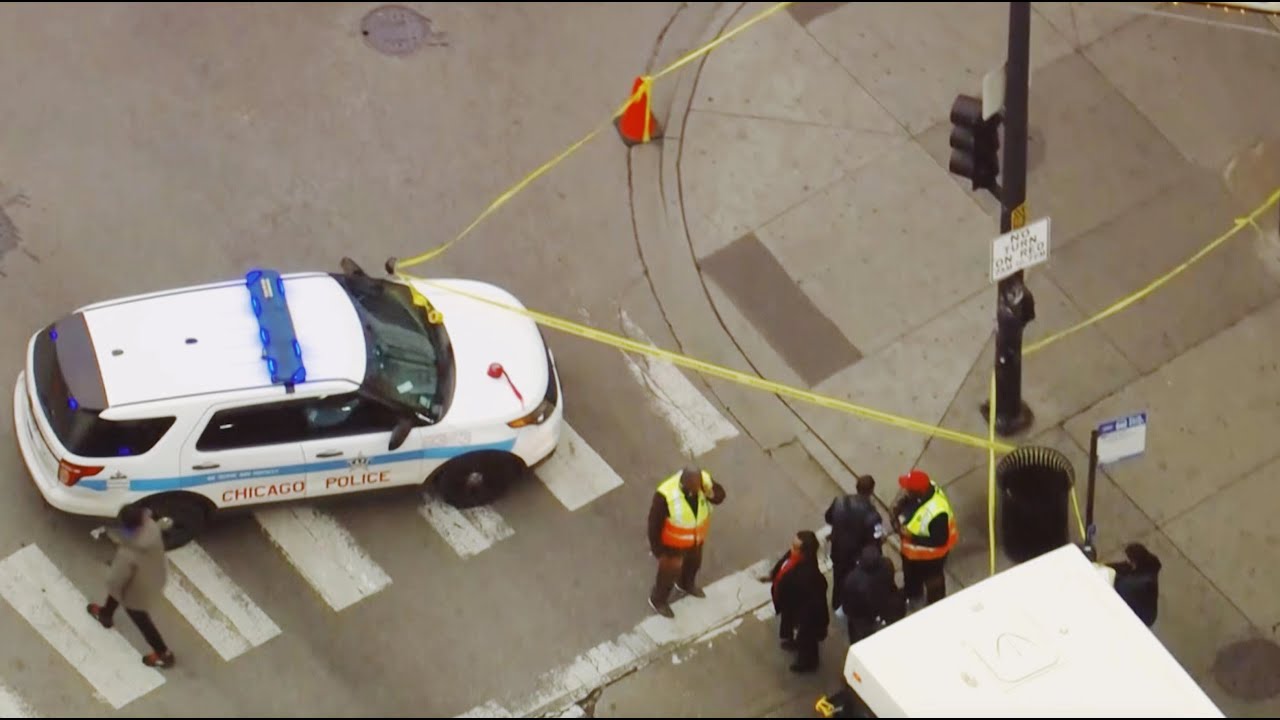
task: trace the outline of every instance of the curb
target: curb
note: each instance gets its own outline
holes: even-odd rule
[[[721,365],[760,374],[754,363],[727,329],[704,284],[685,223],[681,193],[680,160],[683,150],[684,132],[702,68],[714,51],[675,75],[675,86],[662,121],[667,134],[657,153],[652,146],[634,146],[628,152],[632,213],[638,251],[652,293],[666,320],[679,351]],[[711,385],[699,375],[697,381],[737,425],[766,452],[796,439],[837,485],[847,492],[853,492],[857,474],[840,459],[792,406],[776,395],[767,395],[753,389],[727,385]],[[744,15],[748,2],[719,5],[708,21],[708,26],[693,47],[712,41]]]
[[[605,651],[609,645],[632,651],[636,656],[601,673],[601,681],[569,688],[563,693],[552,699],[537,697],[514,712],[519,717],[583,717],[580,705],[585,704],[607,687],[675,652],[713,638],[737,626],[745,617],[758,614],[772,602],[769,586],[756,580],[757,576],[768,571],[775,560],[763,559],[704,588],[709,600],[681,598],[672,605],[678,608],[677,619],[673,621],[654,615],[638,623],[633,630],[617,640],[587,652],[572,665],[561,671],[562,676],[573,677],[575,668],[584,664],[607,663],[610,659]],[[706,619],[698,617],[699,604],[711,601],[718,596],[736,597],[737,609],[728,615]],[[827,553],[823,550],[818,565],[825,575],[832,569]],[[824,546],[830,532],[830,526],[824,526],[815,532]]]

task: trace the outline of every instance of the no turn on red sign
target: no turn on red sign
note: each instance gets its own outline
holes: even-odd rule
[[[991,282],[997,282],[1017,272],[1044,262],[1050,257],[1050,219],[1046,217],[998,237],[993,241],[991,259]]]

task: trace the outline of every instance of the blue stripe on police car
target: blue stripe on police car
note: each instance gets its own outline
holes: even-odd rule
[[[129,482],[129,490],[133,492],[147,492],[170,491],[225,482],[318,472],[347,468],[351,464],[345,460],[326,460],[317,462],[254,469],[163,478],[134,479]],[[369,466],[424,459],[447,459],[471,452],[491,450],[510,451],[515,447],[515,438],[502,441],[476,445],[437,447],[376,455],[369,458]],[[107,480],[80,480],[76,487],[102,492],[107,489]]]

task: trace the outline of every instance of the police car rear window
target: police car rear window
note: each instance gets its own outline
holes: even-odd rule
[[[84,457],[110,457],[140,455],[150,451],[175,422],[174,416],[124,421],[105,420],[99,416],[106,404],[106,395],[91,338],[83,316],[77,313],[63,319],[42,331],[34,344],[33,371],[39,403],[59,442],[71,453]]]

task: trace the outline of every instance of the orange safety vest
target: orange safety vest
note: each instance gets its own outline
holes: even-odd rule
[[[706,496],[714,490],[710,474],[702,471],[702,491],[698,495],[696,510],[692,507],[685,496],[680,483],[681,473],[676,473],[662,482],[656,490],[667,500],[668,514],[661,532],[661,542],[666,547],[674,549],[690,549],[704,544],[708,531],[711,506]]]
[[[917,508],[910,520],[904,525],[901,546],[902,557],[906,560],[931,560],[943,558],[954,548],[958,541],[958,531],[955,515],[948,500],[940,487],[933,485],[934,492],[930,499]],[[946,513],[948,520],[948,539],[942,547],[932,547],[916,544],[914,538],[928,536],[931,521],[939,515]]]

